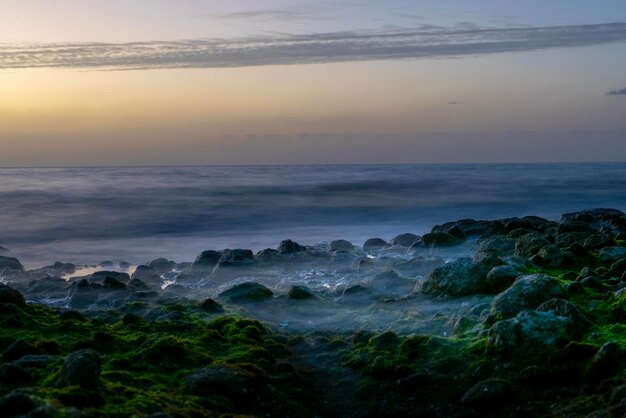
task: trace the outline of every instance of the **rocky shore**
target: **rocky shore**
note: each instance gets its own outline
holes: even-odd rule
[[[374,417],[568,417],[610,418],[626,416],[626,214],[615,209],[594,209],[562,215],[558,222],[534,216],[484,221],[466,219],[439,225],[423,236],[407,233],[388,240],[373,238],[358,247],[344,240],[308,246],[286,239],[277,248],[254,252],[244,249],[206,250],[190,263],[159,259],[138,266],[108,261],[86,268],[63,262],[28,271],[4,246],[0,252],[0,417],[205,417],[209,416]]]

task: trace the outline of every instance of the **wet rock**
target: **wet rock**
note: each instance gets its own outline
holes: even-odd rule
[[[335,240],[330,243],[329,247],[329,251],[351,251],[354,249],[354,245],[350,242],[346,240]]]
[[[58,261],[53,264],[54,265],[47,266],[42,269],[47,270],[52,270],[59,273],[63,275],[76,273],[75,272],[76,270],[76,266],[72,263],[66,263]]]
[[[137,267],[134,273],[132,274],[131,279],[137,279],[147,283],[161,283],[161,277],[159,273],[150,266],[141,265]]]
[[[218,265],[221,267],[248,266],[254,263],[254,255],[252,251],[247,249],[225,249],[223,254],[218,261]]]
[[[583,287],[588,288],[594,289],[598,290],[603,288],[603,284],[598,278],[593,276],[589,276],[584,278],[580,280],[580,283]]]
[[[404,233],[398,235],[391,240],[390,244],[395,246],[406,247],[408,248],[418,241],[421,237],[418,235],[410,233]]]
[[[131,267],[130,263],[124,261],[120,261],[118,265],[120,269],[127,269]]]
[[[370,289],[379,294],[389,296],[397,296],[409,294],[414,290],[417,282],[415,280],[411,280],[401,277],[395,271],[389,271],[380,273],[375,276],[369,281],[368,286]]]
[[[584,241],[583,246],[586,250],[593,251],[598,250],[605,247],[611,246],[615,246],[616,244],[615,240],[608,235],[604,234],[597,233],[599,234],[592,234]]]
[[[520,350],[532,357],[546,349],[565,344],[572,339],[571,330],[572,326],[569,318],[561,317],[549,312],[521,311],[516,317],[496,322],[488,332],[488,348],[497,351],[515,351]]]
[[[495,294],[506,290],[514,282],[517,277],[521,275],[520,271],[516,267],[509,265],[503,265],[501,266],[496,266],[490,270],[485,279],[485,287],[489,289],[491,293]]]
[[[113,262],[108,260],[106,260],[101,262],[97,265],[100,267],[111,267],[113,266]]]
[[[624,358],[623,352],[619,344],[615,342],[606,342],[596,353],[591,360],[585,371],[586,379],[591,382],[596,382],[610,377],[619,372],[619,365],[623,362]]]
[[[9,252],[11,251],[7,248],[2,246],[0,246],[0,254],[4,254]]]
[[[492,236],[485,239],[480,242],[479,251],[489,253],[493,253],[499,256],[503,256],[512,255],[515,250],[515,244],[516,240],[505,236]]]
[[[33,354],[43,354],[42,350],[25,341],[22,339],[18,339],[8,346],[2,354],[2,362],[12,362],[21,358],[26,355]]]
[[[284,254],[292,254],[306,251],[306,247],[299,244],[291,240],[283,240],[279,245],[278,249],[279,253]]]
[[[515,255],[522,257],[529,258],[538,253],[542,248],[551,244],[544,236],[540,234],[535,232],[531,232],[518,238],[515,243]]]
[[[264,286],[255,282],[246,282],[234,286],[227,290],[219,294],[219,296],[230,301],[235,303],[258,302],[264,301],[272,298],[273,294],[271,290]]]
[[[569,318],[571,320],[572,328],[572,334],[577,337],[581,337],[591,326],[592,324],[586,316],[572,303],[564,299],[553,298],[547,301],[538,306],[537,311],[542,312],[550,312],[558,316]]]
[[[288,294],[288,298],[294,300],[306,300],[315,298],[314,294],[308,287],[302,286],[292,286]]]
[[[23,266],[18,259],[12,257],[0,256],[0,271],[4,270],[13,271],[24,271],[24,267]]]
[[[165,258],[158,258],[153,260],[148,263],[148,266],[152,268],[156,272],[161,275],[169,272],[173,270],[176,266],[176,262],[169,260]]]
[[[215,267],[223,254],[220,252],[212,250],[206,250],[201,253],[195,260],[192,266],[192,268],[196,269],[211,268]]]
[[[569,247],[575,244],[581,245],[581,247],[591,234],[588,232],[566,232],[557,235],[555,240],[555,244],[560,248]]]
[[[436,233],[444,233],[449,234],[461,239],[465,239],[466,237],[477,236],[487,236],[499,233],[504,232],[504,225],[499,221],[486,221],[470,219],[464,219],[447,223],[433,227],[431,232]]]
[[[224,310],[223,306],[211,298],[207,298],[200,303],[200,308],[206,312],[211,313],[220,313],[224,312]]]
[[[40,405],[28,393],[18,389],[8,394],[0,399],[0,411],[2,411],[2,416],[8,418],[16,417],[24,415],[36,409]]]
[[[117,272],[113,271],[99,271],[92,274],[87,277],[90,283],[100,283],[104,282],[108,278],[112,278],[117,280],[121,282],[127,282],[130,280],[130,276],[126,273]]]
[[[603,263],[609,264],[619,260],[626,257],[626,247],[616,247],[612,246],[610,247],[606,247],[601,249],[599,253],[599,260]]]
[[[461,400],[463,403],[477,410],[490,410],[508,401],[508,398],[512,391],[511,388],[511,384],[505,380],[492,378],[481,381],[468,390],[463,396]]]
[[[21,367],[11,363],[8,363],[0,365],[0,387],[13,388],[22,387],[32,385],[34,381],[30,374]]]
[[[217,393],[224,395],[237,396],[245,397],[256,392],[259,383],[256,375],[248,371],[232,366],[222,366],[214,365],[198,370],[185,379],[185,385],[188,391],[199,396],[213,396]]]
[[[563,257],[559,248],[554,245],[550,244],[543,247],[539,250],[535,256],[539,258],[532,260],[537,264],[542,266],[553,267],[558,267],[562,265],[563,261]]]
[[[105,289],[116,290],[121,290],[126,289],[126,284],[113,277],[106,277],[103,282],[103,285]]]
[[[389,245],[386,241],[380,238],[371,238],[367,240],[366,240],[364,244],[363,245],[363,250],[367,252],[372,251],[376,251],[381,249]]]
[[[494,291],[486,285],[486,276],[493,267],[504,264],[498,257],[490,256],[479,260],[467,258],[460,258],[435,269],[424,283],[422,291],[426,293],[440,294],[455,297],[483,293],[489,293]]]
[[[505,291],[499,294],[494,300],[491,312],[504,318],[511,318],[524,309],[535,309],[542,303],[553,298],[565,298],[565,294],[560,284],[553,278],[544,274],[519,276],[512,285]]]
[[[419,242],[420,246],[431,247],[444,247],[457,245],[461,243],[462,239],[450,234],[438,232],[433,233],[428,233],[422,236],[421,240]]]
[[[610,276],[618,277],[622,277],[622,276],[626,271],[626,258],[621,258],[611,264],[607,272]]]
[[[151,289],[149,285],[143,281],[137,278],[134,278],[130,280],[129,284],[128,284],[131,289],[135,291],[139,290],[139,291]]]
[[[574,295],[582,293],[584,290],[583,285],[579,282],[572,282],[567,285],[566,290],[568,295]]]
[[[79,350],[68,355],[63,363],[61,370],[61,379],[64,384],[70,386],[74,385],[90,389],[96,389],[99,385],[101,368],[99,355],[93,350]]]
[[[280,254],[278,250],[268,248],[258,252],[255,257],[258,260],[264,262],[270,262],[274,261],[279,258]]]
[[[7,285],[0,283],[0,303],[6,304],[10,304],[18,306],[25,306],[25,300],[20,292]]]
[[[55,356],[44,354],[33,354],[29,355],[26,355],[15,361],[12,363],[25,369],[28,369],[45,367],[57,357]]]

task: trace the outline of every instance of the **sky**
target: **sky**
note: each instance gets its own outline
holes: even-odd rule
[[[41,166],[259,164],[344,164],[585,161],[626,161],[626,5],[623,0],[531,0],[520,2],[497,0],[395,0],[381,1],[177,0],[1,0],[0,9],[0,167]]]

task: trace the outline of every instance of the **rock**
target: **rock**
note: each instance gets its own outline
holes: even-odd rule
[[[537,311],[542,312],[550,312],[558,316],[569,318],[572,324],[572,332],[574,336],[581,337],[592,325],[588,318],[572,303],[564,299],[553,298],[543,303],[537,307]]]
[[[106,260],[101,262],[97,265],[100,267],[112,267],[114,262]]]
[[[583,246],[586,249],[590,251],[598,250],[605,247],[611,246],[615,246],[616,244],[615,240],[611,237],[605,234],[592,234],[584,241]]]
[[[522,257],[529,258],[538,253],[542,248],[551,244],[544,236],[540,234],[535,232],[531,232],[518,238],[515,243],[515,255]]]
[[[150,286],[140,279],[134,278],[132,279],[131,279],[128,285],[131,289],[135,291],[140,290],[146,290],[150,289]]]
[[[192,266],[192,268],[196,269],[211,268],[215,267],[223,254],[220,252],[212,250],[206,250],[201,253],[195,260]]]
[[[494,256],[490,256],[484,258],[479,261],[468,258],[460,258],[435,269],[424,283],[422,291],[426,293],[430,293],[439,294],[456,297],[481,293],[489,293],[494,291],[486,285],[486,276],[492,268],[503,263],[500,259]]]
[[[610,377],[619,372],[619,365],[624,359],[623,353],[620,345],[615,342],[607,342],[598,350],[591,360],[585,371],[585,376],[588,381],[593,382],[597,382]]]
[[[227,290],[219,294],[219,296],[235,303],[258,302],[264,301],[272,298],[273,294],[271,290],[261,284],[254,282],[246,282],[234,286]]]
[[[123,261],[120,261],[118,264],[119,268],[124,269],[129,269],[131,266],[131,264],[127,262]]]
[[[207,298],[200,303],[200,308],[209,313],[220,313],[224,312],[224,310],[223,306],[211,298]]]
[[[0,399],[0,409],[3,417],[8,418],[22,416],[36,409],[40,405],[25,392],[18,389],[8,394]]]
[[[126,288],[126,284],[113,277],[106,277],[103,282],[103,284],[104,288],[114,290],[121,290]]]
[[[481,381],[468,390],[463,396],[461,400],[463,403],[475,409],[481,410],[485,409],[489,410],[493,410],[492,408],[505,403],[511,392],[511,384],[505,380],[501,379],[492,378]]]
[[[71,263],[65,263],[58,261],[52,265],[44,267],[42,270],[51,270],[56,273],[59,273],[63,275],[67,274],[71,274],[75,273],[76,269],[75,265]]]
[[[538,251],[536,255],[539,259],[534,261],[535,263],[543,266],[554,267],[559,267],[563,262],[563,258],[560,249],[554,245],[550,244],[543,247]]]
[[[259,382],[256,375],[248,371],[232,366],[218,365],[214,365],[196,371],[185,379],[185,385],[188,391],[199,396],[213,396],[217,393],[222,395],[239,396],[243,397],[256,393]]]
[[[8,346],[4,351],[2,355],[2,362],[12,362],[21,358],[26,355],[33,354],[43,354],[42,350],[21,339],[18,339]]]
[[[247,249],[225,249],[223,254],[218,261],[218,265],[221,267],[247,266],[254,263],[254,255],[252,251]]]
[[[492,313],[500,316],[505,319],[513,317],[519,312],[525,309],[535,309],[542,303],[553,298],[565,298],[565,294],[560,284],[553,278],[544,274],[536,274],[518,277],[512,285],[505,291],[499,294],[494,300],[492,307]]]
[[[0,303],[8,304],[12,304],[18,306],[25,306],[25,300],[20,292],[4,284],[0,283]]]
[[[278,249],[279,253],[284,254],[292,254],[306,251],[306,247],[303,246],[291,240],[283,240],[279,245]]]
[[[48,365],[55,357],[50,355],[44,354],[33,354],[29,355],[26,355],[15,361],[12,363],[25,369],[38,368],[44,367]]]
[[[13,271],[24,271],[24,268],[18,259],[12,257],[0,256],[0,271],[4,270]]]
[[[600,250],[599,255],[599,259],[602,263],[609,264],[619,260],[626,257],[626,247],[616,247],[612,246],[610,247],[605,247]]]
[[[588,232],[567,232],[556,235],[555,243],[559,248],[569,247],[576,244],[582,245],[589,237],[592,234]]]
[[[620,403],[623,399],[626,399],[626,385],[622,385],[615,388],[612,393],[609,400],[609,405],[616,405]]]
[[[368,286],[370,289],[379,294],[389,296],[399,296],[408,294],[414,291],[417,281],[408,279],[399,276],[395,271],[388,271],[386,272],[380,273],[375,276],[369,281]]]
[[[584,287],[598,290],[602,289],[603,285],[603,284],[598,278],[593,276],[589,276],[584,278],[580,280],[580,284]]]
[[[304,286],[292,286],[288,294],[288,298],[294,300],[304,300],[316,298],[315,297],[314,293],[308,288]]]
[[[96,389],[99,385],[101,368],[99,354],[93,350],[86,349],[74,352],[68,355],[63,363],[61,370],[61,380],[65,385],[70,386],[74,385],[89,389]]]
[[[279,251],[278,251],[274,249],[268,248],[258,252],[255,257],[257,260],[265,262],[271,262],[277,260],[280,255]]]
[[[461,243],[462,239],[447,233],[436,232],[434,233],[428,233],[422,236],[419,243],[423,246],[428,247],[444,247],[457,245]]]
[[[86,320],[86,319],[83,314],[76,310],[68,309],[69,310],[65,310],[59,314],[59,318],[64,321],[74,321],[81,322]]]
[[[616,277],[621,277],[626,271],[626,258],[622,258],[612,263],[607,272],[610,275]]]
[[[418,235],[410,233],[403,233],[405,234],[400,234],[393,238],[390,242],[391,245],[405,247],[409,247],[418,241],[421,237]]]
[[[10,252],[11,251],[7,248],[2,246],[0,246],[0,254],[2,254]]]
[[[503,256],[512,255],[515,250],[515,244],[516,240],[505,236],[492,236],[485,239],[480,242],[479,251],[487,253],[493,253],[499,256]]]
[[[126,273],[117,272],[113,271],[99,271],[92,274],[88,277],[90,283],[97,283],[104,282],[108,278],[112,278],[117,280],[121,282],[127,282],[130,280],[130,276]]]
[[[152,268],[156,272],[161,275],[169,272],[173,270],[176,266],[176,262],[168,260],[165,258],[158,258],[153,260],[148,263],[148,266]]]
[[[0,365],[0,387],[14,388],[28,386],[34,383],[34,381],[30,374],[20,367],[11,363],[7,363]]]
[[[329,251],[351,251],[354,249],[354,245],[350,242],[346,240],[335,240],[331,242],[329,247]]]
[[[134,273],[132,274],[131,279],[137,279],[147,283],[161,283],[161,276],[153,268],[149,266],[142,265],[137,267]]]
[[[376,251],[381,249],[389,245],[386,241],[380,238],[371,238],[367,240],[366,240],[364,244],[363,245],[363,250],[367,252],[370,251]]]
[[[521,274],[516,267],[509,265],[495,266],[490,270],[485,279],[485,287],[489,289],[492,294],[499,293],[507,289],[515,280]]]
[[[496,322],[489,331],[487,347],[495,351],[520,351],[529,356],[539,354],[549,348],[562,345],[571,340],[571,319],[558,316],[551,312],[522,311],[516,317]]]

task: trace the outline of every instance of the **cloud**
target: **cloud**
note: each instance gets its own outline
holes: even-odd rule
[[[228,13],[216,15],[208,15],[207,17],[226,19],[239,20],[265,21],[304,20],[324,20],[331,19],[333,16],[319,8],[301,6],[285,9],[268,9]]]
[[[221,38],[172,41],[154,41],[123,43],[70,43],[0,44],[0,69],[33,68],[49,67],[118,70],[172,68],[217,68],[345,62],[354,61],[421,58],[437,58],[530,51],[552,48],[564,48],[596,45],[626,41],[626,23],[610,23],[606,24],[510,28],[477,28],[473,27],[433,30],[421,30],[355,31],[293,35],[269,35],[230,39]]]
[[[612,96],[617,96],[626,95],[626,88],[622,88],[624,89],[618,89],[607,92],[607,95]]]

